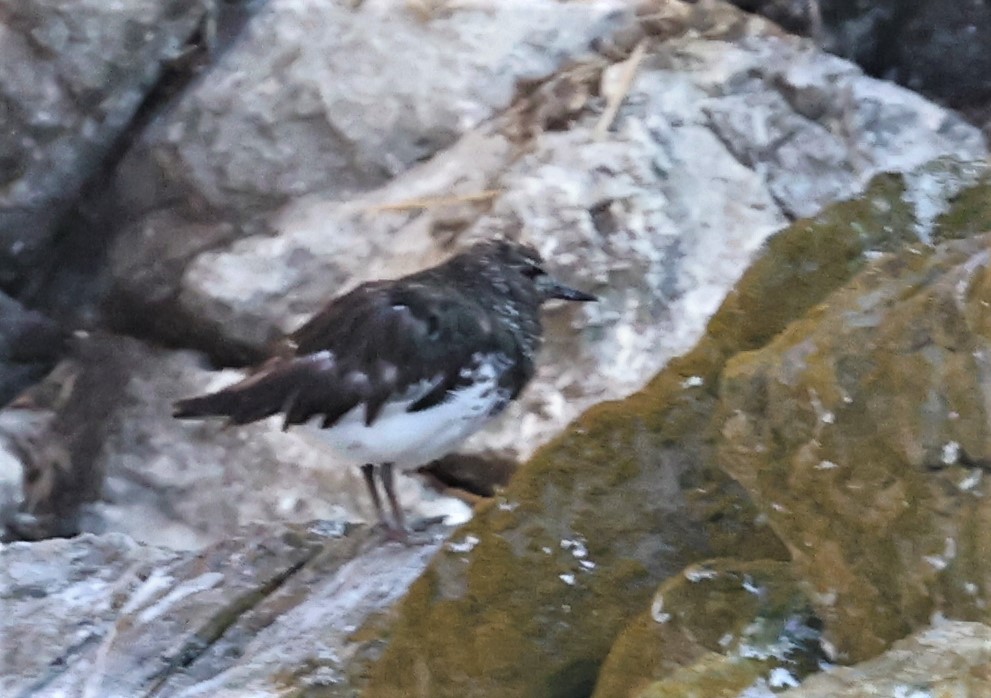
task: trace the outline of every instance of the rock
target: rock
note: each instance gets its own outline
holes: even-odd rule
[[[227,540],[197,553],[179,553],[139,544],[120,533],[6,545],[0,548],[0,598],[4,599],[5,631],[20,641],[7,646],[0,686],[3,695],[46,696],[83,689],[93,695],[130,695],[151,691],[170,697],[253,695],[262,698],[296,691],[348,697],[364,689],[367,666],[381,653],[383,632],[390,624],[389,608],[436,551],[438,544],[413,547],[380,544],[367,528],[324,522],[310,525],[245,527]],[[967,690],[975,696],[986,692],[991,630],[983,624],[942,621],[901,642],[873,661],[807,678],[800,687],[781,694],[788,697],[895,695],[899,684],[932,691]],[[720,666],[717,653],[709,652],[695,667],[710,667],[709,683],[680,684],[682,688],[714,685],[723,678],[742,675],[749,661]],[[733,598],[732,585],[721,584],[722,575],[693,582],[686,576],[671,585],[697,595],[704,587],[725,602]],[[683,696],[654,685],[643,696]],[[759,578],[775,564],[763,567],[743,565]],[[687,680],[690,672],[680,671],[676,677]],[[363,695],[381,695],[369,689]],[[739,695],[710,692],[704,695]]]
[[[117,363],[118,356],[86,343],[85,347],[91,350],[83,361],[68,360],[60,363],[41,383],[27,391],[0,414],[0,426],[18,466],[22,495],[18,501],[0,503],[5,514],[3,522],[3,539],[37,540],[54,536],[73,536],[82,529],[85,505],[100,498],[105,474],[99,457],[104,433],[104,423],[116,404],[127,368]]]
[[[424,475],[442,491],[449,489],[455,492],[462,492],[469,500],[472,496],[493,497],[508,484],[518,465],[517,461],[487,458],[482,456],[459,453],[453,453],[418,468],[417,472]]]
[[[983,375],[960,377],[978,364],[986,273],[960,266],[961,287],[932,259],[975,258],[991,219],[984,139],[955,116],[720,2],[656,2],[637,10],[623,2],[504,4],[293,3],[273,0],[250,19],[246,33],[154,120],[114,177],[111,267],[91,273],[112,278],[104,321],[156,340],[207,351],[217,364],[253,360],[332,295],[368,278],[401,274],[433,263],[479,238],[502,233],[534,240],[564,279],[603,295],[598,306],[549,310],[540,378],[504,422],[469,446],[474,458],[523,459],[595,401],[635,394],[588,410],[532,458],[501,493],[487,479],[451,478],[497,495],[441,548],[378,547],[365,528],[282,524],[245,528],[249,520],[352,519],[353,471],[335,469],[298,434],[269,423],[233,430],[171,420],[170,401],[235,379],[206,372],[202,356],[94,332],[34,392],[0,415],[0,463],[8,474],[23,472],[24,493],[7,529],[27,538],[109,529],[191,552],[165,552],[114,534],[0,547],[0,583],[12,633],[27,639],[4,669],[0,693],[279,695],[285,692],[385,696],[541,696],[743,690],[796,679],[785,660],[743,656],[755,643],[747,624],[765,610],[735,573],[759,575],[789,602],[769,604],[786,629],[812,605],[840,662],[876,654],[937,614],[985,620],[987,516],[977,495],[984,488]],[[841,336],[860,342],[853,369],[874,344],[945,363],[944,380],[928,383],[933,366],[908,361],[861,400],[891,427],[863,445],[870,422],[843,415],[852,447],[877,459],[855,465],[882,479],[861,491],[808,487],[803,457],[848,442],[815,433],[817,413],[837,392],[786,391],[795,366],[774,353],[801,334],[842,353]],[[886,335],[867,341],[829,313],[842,307],[863,320],[865,278],[892,295]],[[672,622],[659,629],[651,613],[659,589]],[[897,294],[897,280],[928,273],[915,294]],[[689,578],[718,556],[717,577],[697,584]],[[811,478],[842,476],[828,464]],[[781,402],[761,402],[770,385]]]
[[[925,229],[933,239],[951,238],[969,231],[968,217],[936,192],[957,191],[973,180],[973,173],[954,180],[952,167],[916,177],[878,176],[861,199],[832,206],[813,220],[800,220],[768,241],[760,258],[748,269],[709,324],[707,333],[689,354],[671,361],[646,388],[622,401],[601,404],[589,410],[520,469],[502,496],[479,509],[475,518],[459,531],[403,599],[388,647],[372,671],[370,688],[375,696],[405,696],[411,684],[425,696],[567,696],[592,693],[600,667],[619,632],[647,608],[658,585],[690,564],[715,556],[731,556],[743,561],[788,558],[752,507],[719,469],[723,437],[714,418],[722,414],[721,374],[729,358],[758,350],[859,272],[879,250],[899,249]],[[978,218],[991,212],[987,198],[966,193],[953,197]],[[804,585],[804,567],[797,566],[793,575]],[[758,497],[757,503],[771,511],[771,502]]]
[[[132,696],[151,692],[163,696],[280,696],[287,690],[322,691],[323,695],[352,695],[361,682],[362,666],[377,653],[380,642],[374,633],[383,615],[425,565],[439,543],[420,546],[381,545],[380,537],[366,528],[321,521],[312,525],[249,527],[200,552],[178,553],[138,544],[122,534],[84,535],[73,539],[9,544],[0,549],[0,598],[4,598],[4,633],[18,642],[6,644],[0,690],[4,696],[48,696],[79,692],[103,696]]]
[[[895,32],[887,33],[891,26],[881,28],[876,36],[878,45],[875,55],[896,47],[895,61],[889,66],[879,66],[878,72],[923,94],[931,96],[962,111],[983,115],[985,120],[991,117],[991,52],[988,48],[991,37],[991,8],[985,3],[969,3],[964,0],[955,0],[939,7],[923,4],[907,12],[895,5]],[[853,47],[853,42],[848,39],[843,48]]]
[[[986,306],[991,305],[988,247],[991,237],[983,236],[930,247],[912,246],[894,256],[883,256],[763,349],[733,358],[722,376],[721,459],[726,469],[751,492],[790,549],[797,574],[811,585],[829,639],[844,662],[870,658],[926,621],[936,612],[963,619],[988,619],[983,589],[991,571],[980,551],[991,545],[986,524],[991,511],[983,502],[984,474],[991,457],[984,357],[991,353]]]
[[[362,530],[333,525],[228,529],[224,540],[198,554],[152,550],[115,534],[0,548],[0,592],[10,610],[8,627],[32,649],[5,663],[2,693],[47,693],[88,684],[94,694],[128,693],[162,683],[161,695],[275,695],[291,687],[319,687],[331,695],[347,695],[366,686],[368,696],[407,695],[411,684],[424,695],[510,695],[591,695],[607,655],[622,659],[624,643],[613,640],[650,606],[659,584],[678,612],[677,629],[704,629],[688,656],[664,655],[670,664],[669,686],[685,686],[708,669],[723,673],[723,687],[755,672],[741,674],[710,647],[719,629],[696,620],[709,593],[686,583],[685,567],[714,556],[735,555],[733,566],[754,572],[780,569],[789,555],[741,489],[717,468],[722,436],[712,418],[720,413],[721,375],[728,357],[761,349],[865,267],[876,250],[899,249],[924,229],[936,241],[966,235],[991,213],[986,183],[961,190],[974,173],[930,166],[924,175],[877,177],[863,199],[833,206],[814,220],[800,221],[773,238],[710,323],[709,332],[690,354],[674,361],[640,394],[595,408],[523,468],[505,492],[444,546],[395,612],[386,610],[412,582],[437,548],[376,547]],[[142,466],[235,438],[211,432],[207,444],[183,444],[174,431],[149,444],[149,416],[122,430],[120,413],[166,417],[168,402],[198,371],[194,355],[147,349],[136,341],[94,338],[93,356],[119,356],[124,383],[113,383],[121,412],[110,411],[107,460],[109,473],[120,444],[128,445]],[[255,472],[233,474],[234,467],[251,461],[234,449],[226,482],[207,473],[187,495],[205,491],[217,510],[217,493]],[[738,584],[714,593],[745,611],[746,604],[733,601]],[[144,514],[153,527],[162,520]],[[743,614],[726,624],[736,628]]]
[[[0,292],[0,406],[7,403],[28,386],[41,378],[52,368],[64,349],[65,335],[59,326],[41,313],[24,308],[21,304]]]
[[[109,255],[109,266],[112,274],[127,278],[127,284],[116,283],[106,299],[106,316],[110,325],[125,329],[136,336],[155,337],[164,343],[176,346],[212,346],[215,352],[244,364],[260,357],[259,348],[218,334],[213,328],[202,329],[203,323],[195,321],[195,316],[176,308],[176,279],[181,275],[191,256],[235,238],[235,226],[221,221],[202,224],[187,224],[184,218],[174,211],[160,211],[148,215],[114,246]]]
[[[665,582],[656,593],[648,611],[636,617],[618,637],[599,675],[593,698],[702,695],[709,696],[731,695],[753,685],[778,688],[798,684],[805,675],[818,670],[823,656],[819,646],[818,622],[805,595],[790,573],[788,562],[769,560],[745,562],[725,558],[694,564]]]
[[[677,572],[687,561],[737,550],[761,557],[783,554],[775,539],[754,522],[754,512],[733,485],[705,466],[705,443],[689,435],[699,422],[691,416],[704,410],[706,397],[692,395],[655,421],[647,406],[671,394],[657,389],[622,403],[604,405],[592,410],[566,434],[540,452],[516,476],[503,496],[478,508],[476,518],[456,533],[404,598],[384,656],[374,665],[368,694],[397,697],[417,685],[417,696],[567,696],[592,694],[599,665],[622,624],[640,610],[658,581]]]
[[[598,41],[634,24],[633,12],[620,0],[605,0],[576,4],[539,0],[522,8],[497,2],[436,8],[418,14],[416,5],[377,0],[362,3],[272,0],[248,23],[244,35],[210,70],[210,77],[187,92],[164,120],[150,129],[122,165],[119,195],[140,212],[187,199],[196,207],[223,212],[225,219],[260,226],[251,216],[267,213],[288,202],[315,191],[343,195],[375,187],[443,148],[512,103],[518,83],[543,80]]]
[[[812,7],[807,0],[729,0],[735,5],[748,12],[759,13],[777,23],[792,33],[808,35],[816,32],[817,22],[821,22],[821,18],[816,19],[816,7]],[[818,8],[822,7],[826,2],[819,2]]]
[[[876,696],[920,695],[943,696],[977,696],[991,694],[991,627],[981,623],[941,620],[894,644],[892,648],[877,658],[851,667],[840,667],[807,679],[801,686],[779,694],[783,698],[868,698]]]
[[[818,0],[814,4],[803,0],[732,0],[735,4],[749,11],[760,12],[791,30],[811,35],[825,49],[856,62],[869,74],[883,77],[964,112],[991,134],[991,50],[991,9],[984,3],[956,0],[939,3],[907,3],[891,0],[867,3],[854,0]]]
[[[256,360],[273,330],[269,314],[244,336],[244,326],[230,316],[220,299],[178,298],[184,269],[204,250],[224,251],[241,236],[274,232],[270,218],[293,218],[278,211],[311,193],[336,200],[378,186],[450,144],[513,103],[518,83],[543,80],[601,40],[634,25],[633,12],[620,0],[568,4],[545,0],[521,8],[503,3],[440,9],[421,17],[413,4],[397,8],[394,2],[287,2],[276,0],[254,17],[240,41],[211,69],[210,78],[189,89],[169,115],[150,129],[122,162],[114,193],[124,210],[118,218],[136,222],[123,228],[109,257],[114,286],[108,295],[107,318],[120,330],[206,350],[223,362],[244,363]],[[347,231],[335,232],[336,220],[318,221],[317,240],[330,244],[339,258],[318,258],[324,249],[300,250],[286,269],[273,258],[263,264],[271,279],[247,295],[261,304],[282,283],[292,283],[298,263],[306,276],[323,273],[318,291],[336,293],[367,261],[368,246]],[[229,289],[232,275],[250,277],[258,267],[239,259],[233,270],[222,262],[210,276]],[[303,293],[293,317],[316,307],[303,304],[313,296]],[[213,325],[219,310],[225,316],[219,332]],[[389,241],[379,233],[374,240],[376,249]],[[210,266],[215,256],[206,254],[201,265]]]
[[[203,16],[203,4],[195,0],[147,0],[79,2],[68,0],[33,0],[29,2],[0,1],[0,113],[5,124],[0,140],[0,284],[6,288],[24,282],[26,273],[41,262],[52,244],[59,225],[89,179],[99,172],[101,166],[168,62],[191,37]]]
[[[25,488],[33,474],[42,471],[34,465],[44,457],[53,458],[57,449],[49,450],[40,447],[41,440],[50,426],[52,413],[48,411],[12,408],[0,409],[0,541],[15,537],[39,537],[34,535],[11,536],[10,526],[19,519],[18,509],[22,506],[26,509],[35,508],[30,502]],[[51,531],[58,527],[49,525],[47,530]],[[53,468],[48,472],[57,473],[57,469]]]
[[[72,540],[58,539],[35,544],[19,543],[4,545],[0,550],[0,598],[4,599],[5,637],[20,637],[18,642],[5,643],[3,671],[0,675],[0,690],[7,695],[43,695],[52,680],[65,668],[64,661],[78,658],[80,650],[89,651],[91,668],[99,638],[111,629],[122,594],[132,592],[148,574],[149,568],[173,561],[176,555],[162,549],[139,546],[125,536],[113,534],[104,538],[86,536]],[[86,682],[83,674],[74,685],[83,687]]]
[[[25,468],[21,513],[9,526],[15,537],[37,538],[108,529],[128,534],[140,541],[181,549],[194,549],[225,538],[251,521],[302,521],[318,518],[360,519],[372,513],[358,469],[342,465],[304,433],[283,433],[275,420],[239,429],[226,429],[221,423],[184,423],[171,418],[171,402],[202,390],[210,380],[229,380],[231,376],[210,376],[195,353],[153,349],[134,339],[97,335],[78,340],[73,354],[33,395],[32,412],[48,415],[41,426],[19,441],[27,446],[14,454]],[[467,517],[465,506],[453,500],[423,499],[421,483],[412,478],[400,477],[398,491],[410,510],[421,515],[453,514],[454,524]],[[0,412],[0,426],[17,418],[10,411]]]
[[[985,157],[985,146],[977,130],[913,94],[863,76],[852,64],[827,56],[722,3],[661,3],[644,58],[612,130],[597,136],[603,101],[593,95],[613,88],[616,71],[597,56],[560,71],[505,114],[473,130],[426,162],[373,191],[345,199],[333,188],[287,204],[263,221],[271,232],[230,240],[216,225],[176,227],[157,214],[117,240],[114,299],[138,302],[115,313],[118,318],[134,315],[170,340],[200,346],[223,361],[260,357],[273,339],[297,326],[329,298],[368,278],[400,275],[434,263],[479,238],[499,234],[521,235],[534,241],[566,279],[596,291],[604,300],[595,306],[557,311],[548,316],[548,342],[538,380],[501,423],[467,447],[471,452],[523,459],[589,405],[635,391],[671,358],[689,349],[703,331],[705,322],[763,240],[797,216],[810,215],[829,202],[857,194],[874,172],[911,170],[939,155],[953,153],[965,159]],[[155,289],[151,303],[141,301],[150,283]]]

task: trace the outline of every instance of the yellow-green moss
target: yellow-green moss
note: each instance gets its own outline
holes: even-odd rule
[[[708,557],[735,545],[767,555],[785,555],[769,528],[752,525],[757,513],[724,474],[704,463],[708,433],[704,426],[713,398],[703,390],[685,390],[678,381],[662,381],[627,401],[601,405],[588,412],[572,430],[536,454],[497,502],[487,506],[455,538],[475,535],[480,541],[470,553],[442,552],[406,597],[387,652],[374,669],[367,696],[422,695],[409,687],[425,682],[422,694],[431,697],[478,695],[553,697],[589,694],[616,632],[647,603],[658,581],[699,556]],[[664,480],[658,468],[684,472],[683,476],[713,492],[718,503],[685,499],[678,478]],[[722,525],[729,531],[718,539],[719,551],[714,552],[704,531]],[[576,557],[561,541],[580,540],[587,549],[587,557]],[[440,588],[462,589],[459,598],[442,597]],[[664,405],[680,413],[679,419],[667,420]],[[663,390],[678,391],[672,398],[657,397]]]
[[[697,660],[706,651],[696,643],[689,641],[672,626],[656,623],[648,611],[643,611],[620,633],[613,645],[599,673],[593,698],[626,698],[656,681]]]
[[[601,671],[593,698],[625,698],[658,681],[685,675],[681,670],[700,661],[709,662],[712,651],[729,656],[761,653],[767,654],[767,661],[746,665],[764,672],[778,666],[787,667],[794,677],[800,678],[818,666],[818,643],[792,637],[811,615],[811,605],[793,577],[787,561],[716,559],[694,564],[663,583],[655,594],[649,612],[642,613],[628,625],[616,640]]]
[[[982,182],[961,192],[952,202],[949,210],[935,220],[935,239],[939,241],[964,238],[991,231],[991,183],[986,175]]]
[[[687,667],[680,669],[668,678],[651,684],[641,691],[633,695],[637,698],[737,698],[744,689],[753,685],[769,671],[768,663],[760,660],[729,657],[715,653],[710,653],[701,660]]]
[[[978,536],[972,547],[991,546],[991,534],[968,530],[969,496],[948,483],[945,449],[958,449],[975,463],[991,459],[991,433],[986,406],[984,356],[991,355],[991,345],[969,319],[981,314],[968,308],[991,301],[973,290],[983,282],[991,236],[930,247],[911,246],[895,257],[879,260],[836,294],[818,314],[793,323],[764,349],[732,357],[723,373],[721,462],[763,504],[771,524],[792,550],[796,572],[820,595],[819,611],[842,658],[854,661],[875,655],[939,611],[955,609],[972,618],[978,599],[967,603],[960,593],[968,580],[988,578],[989,564],[972,556],[967,568],[958,559],[958,538]]]

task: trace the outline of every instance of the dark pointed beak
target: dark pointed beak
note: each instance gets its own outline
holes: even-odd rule
[[[544,290],[545,294],[548,299],[560,299],[569,301],[586,302],[592,302],[598,300],[596,296],[570,287],[549,278],[549,282]]]

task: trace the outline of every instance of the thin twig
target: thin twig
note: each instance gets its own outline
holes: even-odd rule
[[[809,21],[809,34],[812,39],[819,42],[824,36],[822,15],[820,7],[819,0],[807,0],[807,13]]]
[[[476,193],[441,197],[430,197],[414,198],[396,202],[374,205],[363,208],[362,212],[375,212],[398,211],[414,209],[427,209],[480,201],[487,201],[493,199],[503,192],[499,190],[484,190]]]
[[[639,66],[645,55],[647,46],[647,39],[641,39],[632,52],[628,59],[622,63],[622,69],[616,89],[607,95],[607,106],[594,130],[594,136],[596,140],[600,140],[606,135],[614,120],[622,103],[628,94]]]

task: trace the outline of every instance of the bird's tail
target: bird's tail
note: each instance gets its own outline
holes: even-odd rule
[[[174,404],[173,417],[181,419],[186,419],[221,416],[226,417],[233,423],[242,424],[264,418],[275,413],[278,409],[270,410],[266,407],[250,411],[246,411],[240,395],[241,391],[234,389],[238,386],[213,393],[180,400]]]
[[[297,373],[299,367],[292,362],[276,362],[272,365],[262,368],[258,373],[219,391],[178,401],[174,404],[173,417],[181,419],[212,417],[227,417],[231,424],[244,424],[266,418],[281,411],[291,402],[298,387]]]

